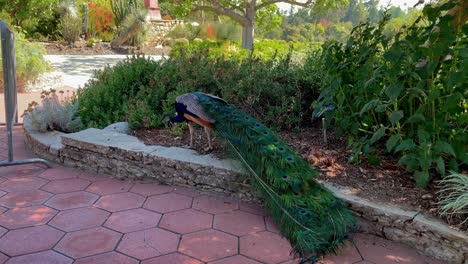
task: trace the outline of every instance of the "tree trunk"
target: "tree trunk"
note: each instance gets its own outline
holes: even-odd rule
[[[241,26],[243,26],[242,33],[242,48],[250,50],[253,50],[254,34],[254,25],[256,10],[256,0],[254,0],[250,3],[251,4],[246,6],[245,15],[247,21],[246,23]]]
[[[253,50],[254,32],[254,27],[252,23],[248,23],[248,24],[243,26],[242,31],[242,48],[250,50]]]

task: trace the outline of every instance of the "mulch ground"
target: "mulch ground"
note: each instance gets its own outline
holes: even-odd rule
[[[418,188],[414,182],[412,174],[405,171],[403,167],[398,164],[398,158],[388,155],[377,155],[380,165],[372,166],[364,159],[358,164],[349,163],[350,151],[346,147],[346,143],[344,139],[336,135],[334,131],[327,131],[327,144],[324,143],[321,127],[316,123],[312,127],[298,131],[289,131],[277,133],[279,137],[283,140],[298,154],[321,172],[317,179],[353,188],[357,195],[375,202],[394,204],[403,209],[421,211],[427,215],[436,217],[458,229],[468,230],[468,225],[461,226],[461,219],[449,219],[438,215],[439,188],[433,179],[427,189]],[[182,136],[178,136],[168,129],[155,129],[153,130],[142,130],[132,131],[133,135],[149,145],[157,145],[189,148],[189,134],[186,130]],[[204,150],[207,145],[205,133],[199,128],[194,139],[194,150],[201,154],[208,154]],[[209,153],[219,158],[223,158],[227,156],[224,145],[216,137],[213,144],[214,150]]]

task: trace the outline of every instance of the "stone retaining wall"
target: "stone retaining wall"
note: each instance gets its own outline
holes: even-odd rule
[[[245,177],[241,175],[239,167],[234,161],[224,160],[218,160],[208,155],[198,155],[191,150],[179,148],[154,146],[146,146],[134,137],[119,133],[96,129],[88,129],[74,134],[65,134],[57,132],[43,133],[37,133],[32,131],[26,118],[24,127],[27,144],[36,155],[64,164],[111,175],[121,178],[129,178],[133,179],[152,178],[164,184],[188,186],[203,192],[210,192],[233,197],[249,202],[259,202],[258,196],[252,190]],[[378,204],[358,197],[352,194],[352,190],[339,186],[327,183],[323,183],[326,188],[345,201],[357,217],[361,231],[370,233],[412,246],[424,254],[451,263],[461,263],[468,264],[468,236],[464,233],[451,229],[444,223],[432,218],[427,218],[418,212],[399,209],[393,206]]]

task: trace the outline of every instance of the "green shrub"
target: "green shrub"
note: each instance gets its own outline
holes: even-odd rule
[[[79,39],[81,33],[82,27],[81,19],[78,17],[70,15],[66,15],[62,18],[61,22],[62,30],[62,35],[64,39],[68,44],[73,45],[75,41]]]
[[[80,115],[86,126],[104,127],[112,123],[127,119],[132,128],[150,128],[163,126],[161,119],[164,114],[174,114],[175,97],[186,92],[200,91],[219,95],[265,122],[274,129],[294,129],[309,122],[311,114],[310,104],[318,95],[317,78],[312,78],[302,67],[290,66],[289,56],[277,61],[262,62],[261,60],[253,58],[240,62],[224,58],[211,58],[205,53],[197,53],[190,55],[182,52],[178,56],[162,61],[154,61],[141,57],[134,57],[123,62],[112,68],[107,68],[96,73],[95,80],[88,83],[83,89],[79,90],[77,99],[80,106]]]
[[[466,128],[468,124],[466,97],[467,80],[465,76],[467,62],[466,49],[467,30],[466,25],[455,32],[453,23],[454,19],[445,12],[455,6],[455,0],[438,6],[427,5],[423,10],[424,16],[416,20],[415,24],[401,31],[394,37],[385,34],[385,26],[389,18],[387,13],[378,25],[362,24],[354,28],[347,43],[330,42],[325,46],[321,61],[324,71],[324,78],[321,96],[315,105],[317,113],[329,105],[335,106],[333,118],[337,126],[347,137],[353,150],[352,161],[358,161],[362,154],[368,154],[382,149],[400,156],[399,163],[405,166],[407,170],[414,172],[414,177],[418,186],[425,187],[429,183],[432,171],[444,175],[447,167],[456,171],[459,164],[468,164]],[[417,23],[423,19],[425,23]]]
[[[242,49],[240,43],[235,42],[199,41],[188,43],[176,43],[171,51],[170,56],[175,57],[179,56],[183,53],[188,56],[192,56],[194,54],[207,51],[210,58],[226,58],[240,62],[241,61],[248,59],[253,55],[255,57],[265,62],[278,59],[283,59],[291,52],[293,62],[302,63],[308,50],[316,50],[320,48],[320,44],[314,43],[309,44],[303,43],[290,43],[280,40],[263,40],[254,42],[254,50],[252,55],[248,50]]]
[[[24,34],[20,33],[15,33],[15,45],[16,67],[17,85],[17,89],[19,93],[25,92],[25,87],[27,82],[34,81],[39,77],[39,75],[49,70],[49,65],[47,61],[43,57],[46,53],[45,48],[38,44],[33,44],[26,40]],[[3,92],[4,87],[3,84],[3,68],[0,68],[0,92]],[[2,62],[2,58],[0,56],[0,63]]]

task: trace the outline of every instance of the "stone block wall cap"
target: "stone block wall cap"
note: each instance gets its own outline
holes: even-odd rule
[[[112,124],[104,128],[103,130],[115,132],[126,134],[128,134],[130,131],[129,124],[126,122],[119,122]]]

